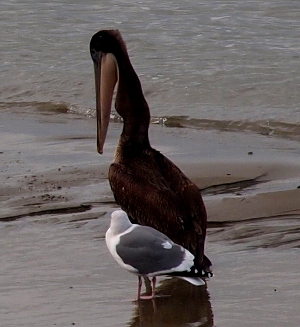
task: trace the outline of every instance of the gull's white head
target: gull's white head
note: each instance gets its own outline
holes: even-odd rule
[[[114,234],[119,234],[124,232],[129,228],[132,226],[132,225],[125,211],[121,210],[117,210],[111,213],[111,221],[110,228]]]

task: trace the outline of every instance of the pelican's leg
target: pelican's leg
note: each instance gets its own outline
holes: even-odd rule
[[[150,277],[145,276],[144,278],[144,282],[146,291],[146,294],[150,294],[152,293],[152,289],[151,282],[149,278]]]

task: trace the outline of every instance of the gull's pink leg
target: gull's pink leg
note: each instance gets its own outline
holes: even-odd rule
[[[152,294],[150,295],[141,296],[140,292],[141,294],[142,280],[140,276],[139,277],[139,283],[138,296],[138,300],[143,299],[143,300],[148,299],[153,299],[155,296],[155,289],[156,281],[156,277],[154,276],[152,280]]]
[[[141,299],[141,294],[142,284],[142,280],[141,276],[138,276],[138,300]]]
[[[156,297],[155,296],[155,292],[156,280],[156,276],[154,276],[152,280],[152,298]]]

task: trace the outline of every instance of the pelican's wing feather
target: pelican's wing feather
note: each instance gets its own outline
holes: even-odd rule
[[[206,230],[206,213],[200,191],[197,186],[193,183],[169,160],[157,151],[153,150],[141,156],[130,160],[130,162],[112,164],[109,171],[109,179],[116,201],[121,207],[131,218],[132,222],[150,226],[166,234],[175,242],[181,244],[195,255],[203,254],[203,240],[205,236],[202,232]]]

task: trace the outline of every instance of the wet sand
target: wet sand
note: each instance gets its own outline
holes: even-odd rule
[[[0,306],[1,326],[191,326],[298,326],[300,319],[299,307],[300,293],[299,255],[300,239],[300,159],[294,143],[256,135],[173,128],[166,128],[159,125],[151,125],[151,144],[177,163],[202,190],[209,217],[209,225],[206,249],[207,254],[213,262],[215,275],[204,287],[195,288],[181,280],[161,278],[158,297],[153,301],[136,302],[137,278],[119,268],[107,251],[104,240],[110,214],[116,206],[107,181],[107,169],[112,160],[121,126],[118,122],[111,125],[104,155],[100,156],[96,153],[94,119],[63,113],[14,110],[1,111],[0,135],[1,178],[0,195],[1,199],[0,222],[1,265],[0,272]]]

